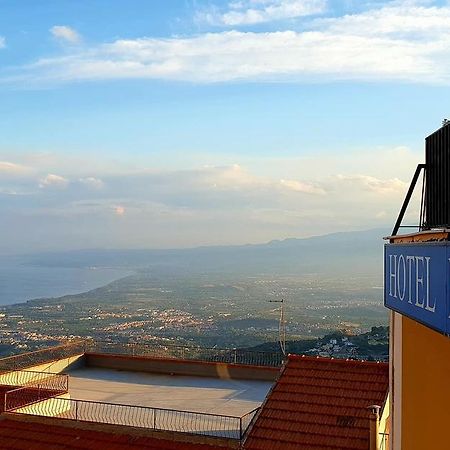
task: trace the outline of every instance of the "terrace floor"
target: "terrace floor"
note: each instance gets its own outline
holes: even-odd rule
[[[203,377],[157,374],[129,371],[86,367],[69,371],[69,393],[73,399],[170,409],[224,415],[241,416],[260,406],[274,382],[267,381],[226,379]]]

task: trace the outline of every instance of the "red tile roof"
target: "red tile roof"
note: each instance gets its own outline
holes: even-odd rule
[[[325,450],[367,450],[369,446],[369,412],[367,407],[375,404],[383,406],[387,395],[389,382],[388,363],[383,363],[343,360],[290,355],[288,362],[265,402],[243,447],[247,450],[288,450],[292,449]]]
[[[67,426],[55,425],[47,423],[32,422],[4,419],[0,421],[0,450],[85,450],[89,449],[98,450],[224,450],[223,446],[175,441],[144,436],[146,437],[123,433],[115,433],[86,429],[74,428]]]

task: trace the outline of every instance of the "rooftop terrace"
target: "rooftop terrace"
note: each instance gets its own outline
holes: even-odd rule
[[[47,448],[51,450],[97,448],[124,449],[139,448],[176,450],[211,449],[282,450],[302,448],[326,450],[368,449],[386,450],[389,440],[388,364],[382,363],[290,355],[281,370],[276,362],[280,355],[266,355],[234,350],[159,348],[154,352],[150,346],[98,345],[77,342],[0,361],[0,386],[4,395],[4,412],[0,417],[0,439],[11,449]],[[249,361],[259,361],[261,365],[253,365]]]
[[[258,409],[264,400],[279,372],[279,368],[269,366],[274,356],[218,350],[215,355],[211,352],[203,351],[204,361],[200,361],[202,354],[197,348],[192,360],[186,359],[188,348],[183,348],[185,359],[178,359],[173,348],[166,348],[166,353],[160,348],[152,354],[150,347],[101,345],[73,343],[68,345],[0,360],[0,367],[4,367],[3,376],[4,381],[8,379],[12,389],[5,394],[5,410],[16,415],[43,416],[87,422],[121,425],[156,430],[188,433],[237,440],[241,440]],[[244,359],[265,361],[266,365],[241,364]],[[61,371],[67,378],[66,389],[61,389]],[[231,362],[216,362],[224,359]],[[11,368],[20,369],[11,372]]]
[[[69,393],[72,398],[84,400],[133,405],[225,415],[240,416],[249,412],[260,406],[273,383],[269,381],[242,379],[226,379],[214,377],[204,377],[181,375],[160,374],[88,367],[69,371]]]

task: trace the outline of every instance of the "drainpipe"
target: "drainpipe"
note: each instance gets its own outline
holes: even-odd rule
[[[370,443],[369,450],[379,450],[380,443],[379,432],[379,424],[380,418],[379,414],[381,407],[378,405],[372,405],[368,407],[370,412],[369,416],[370,436]]]

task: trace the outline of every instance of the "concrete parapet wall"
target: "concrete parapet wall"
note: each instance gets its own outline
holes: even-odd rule
[[[218,378],[225,379],[243,379],[269,381],[275,381],[281,369],[277,368],[223,363],[206,362],[182,360],[162,358],[136,357],[117,355],[90,353],[85,354],[85,365],[91,367],[107,368],[111,369],[135,371],[154,373]]]
[[[84,367],[85,362],[84,359],[84,354],[81,354],[44,363],[23,369],[23,371],[45,372],[50,373],[59,373],[64,372],[75,369],[80,367]]]
[[[48,378],[48,374],[41,372],[33,372],[26,370],[20,370],[18,371],[13,371],[2,374],[0,374],[0,385],[7,386],[23,386],[23,385],[41,381],[42,380]]]

